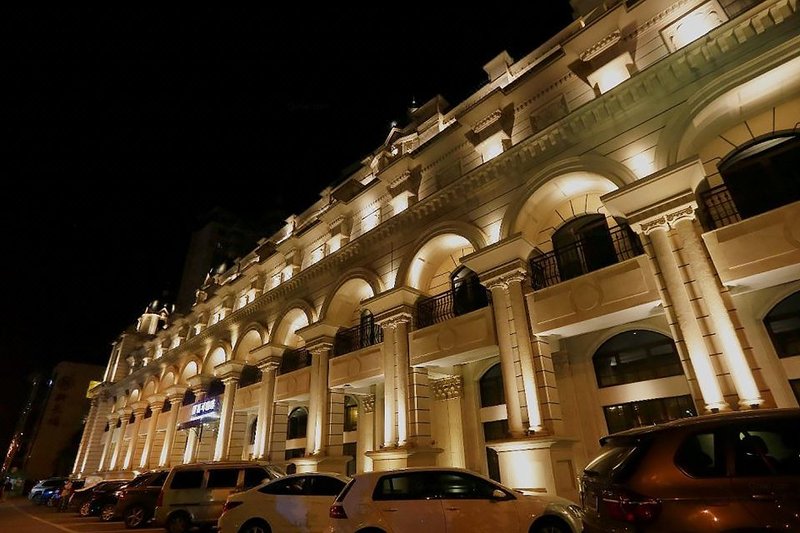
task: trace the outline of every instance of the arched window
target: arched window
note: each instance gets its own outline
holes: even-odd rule
[[[256,417],[251,423],[250,425],[248,434],[249,438],[249,442],[250,446],[255,444],[257,429],[258,420]]]
[[[288,418],[287,436],[287,440],[301,438],[305,438],[307,429],[308,413],[307,409],[304,407],[298,407],[291,411]]]
[[[503,385],[503,380],[501,370],[501,365],[498,363],[491,367],[480,379],[479,383],[480,391],[481,407],[487,407],[505,404],[505,399]]]
[[[358,405],[356,400],[351,396],[345,396],[344,413],[344,431],[357,431],[358,415]]]
[[[453,310],[455,317],[479,309],[486,307],[488,303],[487,291],[480,282],[478,275],[467,267],[462,266],[451,273],[451,285],[453,293]]]
[[[209,385],[208,392],[207,390],[206,398],[216,397],[222,395],[225,387],[223,382],[219,379],[213,379]]]
[[[643,330],[635,330],[618,334],[603,343],[593,356],[596,378],[600,388],[684,374],[683,369],[674,342],[668,337],[659,333]]]
[[[556,256],[561,282],[612,264],[617,262],[613,244],[605,216],[601,214],[595,214],[576,217],[562,226],[553,234],[552,241]]]
[[[718,166],[719,171],[732,196],[734,202],[742,218],[754,216],[800,199],[800,135],[792,132],[776,135],[745,145],[723,159]]]
[[[768,331],[776,352],[780,358],[800,355],[800,290],[784,299],[769,312],[764,319],[764,323]]]

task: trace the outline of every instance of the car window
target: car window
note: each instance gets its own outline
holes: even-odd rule
[[[800,474],[800,429],[796,423],[777,425],[752,425],[741,428],[735,433],[734,443],[735,459],[735,471],[737,476],[749,477],[754,476],[795,476]]]
[[[627,441],[617,442],[612,440],[605,443],[602,448],[600,454],[584,468],[584,474],[589,477],[605,479],[618,478],[617,473],[625,470],[625,466],[634,462],[635,455],[637,457],[637,449],[642,448],[642,445],[633,441]]]
[[[497,486],[479,478],[468,474],[456,472],[443,472],[437,474],[437,483],[441,492],[441,497],[447,499],[492,499],[492,495],[495,490],[500,490]]]
[[[341,492],[345,485],[345,482],[335,478],[326,476],[314,476],[310,478],[311,484],[310,489],[306,492],[311,495],[328,496],[336,496]]]
[[[246,468],[244,478],[244,487],[249,488],[259,485],[265,481],[270,479],[270,476],[268,472],[261,468]]]
[[[307,479],[306,477],[293,477],[288,479],[284,479],[269,484],[257,490],[265,494],[280,495],[299,495],[304,493]]]
[[[414,500],[431,499],[439,497],[436,487],[435,473],[425,472],[416,472],[412,473],[408,473],[389,475],[380,478],[373,494],[373,500]]]
[[[207,488],[235,488],[238,483],[238,477],[240,469],[236,468],[218,468],[218,469],[209,469],[209,476],[207,484]]]
[[[351,479],[337,497],[335,501],[336,503],[342,502],[355,483],[355,479]]]
[[[725,476],[725,467],[719,447],[719,439],[714,432],[706,432],[688,436],[677,449],[674,460],[676,465],[684,472],[690,476],[700,478],[721,477]]]
[[[161,487],[164,483],[169,472],[161,472],[152,476],[148,482],[147,481],[147,486],[156,487]]]
[[[203,470],[181,470],[176,472],[170,484],[170,489],[190,489],[199,488],[202,486],[203,474]]]

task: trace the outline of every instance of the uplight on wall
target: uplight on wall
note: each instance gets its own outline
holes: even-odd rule
[[[662,36],[671,52],[679,49],[696,40],[727,21],[727,17],[724,11],[716,0],[712,0],[700,6],[681,17],[661,31]]]
[[[362,218],[362,233],[365,233],[370,230],[377,226],[380,222],[380,206],[371,211]]]
[[[503,153],[504,149],[502,141],[499,136],[489,140],[485,142],[481,148],[482,155],[482,159],[484,163],[489,161],[494,158]]]
[[[597,88],[601,94],[603,94],[630,78],[631,74],[628,66],[634,64],[633,60],[629,52],[624,53],[610,61],[587,76],[588,81],[592,86]]]
[[[392,206],[392,213],[396,215],[402,212],[408,208],[409,204],[409,200],[411,193],[407,191],[403,191],[398,194],[390,202]]]

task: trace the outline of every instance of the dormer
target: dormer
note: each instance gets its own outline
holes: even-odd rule
[[[487,162],[511,147],[511,136],[515,119],[514,104],[501,90],[497,89],[464,112],[457,120],[469,128],[465,135],[467,139],[481,156],[483,162]]]

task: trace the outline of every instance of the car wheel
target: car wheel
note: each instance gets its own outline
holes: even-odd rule
[[[111,503],[102,506],[100,512],[100,519],[105,522],[111,521],[114,517],[115,509],[115,504]]]
[[[51,497],[46,500],[46,506],[51,508],[55,506],[56,501],[55,498]]]
[[[127,528],[137,528],[143,526],[147,519],[147,512],[143,506],[139,505],[132,505],[124,511],[124,523]]]
[[[256,519],[257,520],[252,520],[246,523],[239,529],[238,533],[271,533],[271,529],[265,521]]]
[[[531,529],[531,533],[572,533],[571,528],[566,523],[561,520],[553,518],[546,518],[536,523]]]
[[[90,516],[91,512],[91,506],[90,502],[84,502],[80,507],[78,512],[79,516],[83,517],[87,517]]]
[[[165,529],[170,533],[185,533],[189,531],[191,525],[190,520],[188,516],[182,513],[178,513],[169,517],[167,521]]]

